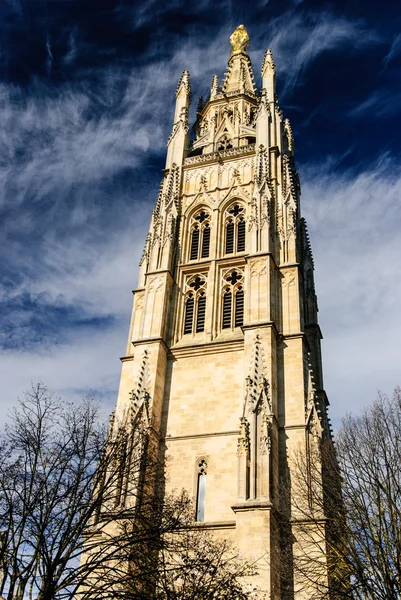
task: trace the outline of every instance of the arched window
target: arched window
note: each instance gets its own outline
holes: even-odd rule
[[[207,223],[203,229],[202,244],[201,258],[208,258],[209,256],[210,240],[210,227],[208,223]]]
[[[201,210],[193,219],[191,227],[191,233],[190,254],[189,258],[191,261],[209,257],[210,245],[210,215],[205,210]]]
[[[223,308],[222,329],[231,328],[231,320],[232,298],[232,294],[230,289],[228,289],[224,292],[223,299]]]
[[[198,472],[197,475],[197,483],[196,506],[196,522],[205,522],[205,508],[206,488],[207,466],[207,462],[203,459],[199,459],[197,467]]]
[[[199,333],[205,331],[206,301],[206,279],[205,275],[194,275],[187,282],[187,286],[189,289],[185,297],[184,334]]]
[[[206,303],[206,297],[205,292],[201,292],[199,296],[198,295],[197,308],[196,330],[197,334],[199,332],[203,332],[204,330],[205,323]]]
[[[192,231],[191,245],[190,256],[190,260],[195,260],[198,258],[199,244],[199,229],[196,225]]]
[[[235,295],[235,308],[234,323],[235,327],[242,326],[244,321],[244,292],[242,288],[243,287],[239,287]]]
[[[234,232],[235,226],[233,221],[229,221],[227,224],[226,229],[226,248],[225,252],[226,254],[230,254],[234,252]]]
[[[227,210],[226,214],[225,229],[226,227],[225,238],[225,254],[231,254],[235,252],[243,252],[246,248],[246,232],[245,209],[239,204],[237,203]]]
[[[193,294],[189,294],[189,295],[186,301],[185,307],[184,330],[184,334],[191,333],[192,333],[193,322],[194,308],[194,299]]]
[[[244,301],[243,278],[243,273],[238,269],[233,269],[226,273],[223,279],[222,310],[222,319],[221,323],[222,329],[232,329],[237,327],[241,327],[244,323]]]
[[[246,233],[245,228],[246,226],[244,217],[240,217],[237,227],[237,252],[240,252],[245,251],[245,235]]]

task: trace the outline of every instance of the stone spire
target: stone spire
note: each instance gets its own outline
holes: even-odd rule
[[[171,168],[173,164],[181,165],[184,158],[184,153],[189,141],[189,129],[188,114],[191,98],[191,92],[190,79],[188,70],[184,70],[177,87],[176,94],[176,103],[174,117],[173,129],[167,144],[168,152],[167,150],[166,169]]]
[[[249,36],[244,25],[240,25],[230,36],[231,49],[231,53],[228,65],[228,69],[223,83],[222,90],[224,94],[239,93],[247,93],[252,95],[256,93],[256,88],[250,59],[246,51],[246,49],[249,44]]]
[[[184,70],[177,86],[176,95],[176,104],[174,118],[174,124],[180,119],[183,107],[188,110],[191,98],[191,89],[189,72],[188,70]]]
[[[271,49],[267,49],[265,53],[262,65],[261,73],[262,77],[262,89],[266,90],[267,97],[270,104],[275,102],[276,71],[272,53]]]

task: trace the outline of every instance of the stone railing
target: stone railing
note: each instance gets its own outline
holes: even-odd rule
[[[235,157],[247,154],[255,151],[255,144],[248,144],[250,145],[243,146],[236,148],[232,148],[227,150],[214,152],[186,158],[184,161],[184,166],[186,166],[214,161],[215,161],[229,157]]]

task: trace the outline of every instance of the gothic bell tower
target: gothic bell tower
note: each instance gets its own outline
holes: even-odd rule
[[[293,136],[288,118],[284,120],[275,93],[276,72],[271,51],[267,49],[262,64],[262,89],[257,90],[247,49],[250,37],[242,24],[230,37],[231,51],[224,80],[213,77],[209,96],[198,103],[192,141],[188,116],[191,94],[189,72],[184,71],[177,88],[173,128],[167,146],[166,164],[141,262],[119,392],[116,419],[128,410],[144,412],[152,444],[168,456],[166,489],[185,489],[193,496],[197,519],[217,535],[230,538],[243,554],[258,562],[258,585],[267,598],[281,600],[280,540],[279,512],[292,509],[281,506],[280,485],[289,472],[289,457],[299,446],[307,451],[310,437],[330,436],[326,397],[323,387],[319,330],[313,272],[313,260],[305,220],[301,218],[299,178],[295,168]],[[294,592],[292,598],[307,597]]]

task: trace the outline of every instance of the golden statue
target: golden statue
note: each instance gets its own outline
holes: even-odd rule
[[[245,26],[241,24],[237,28],[230,37],[230,42],[232,47],[231,54],[232,55],[239,53],[246,52],[246,49],[249,44],[249,36]]]

